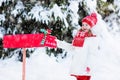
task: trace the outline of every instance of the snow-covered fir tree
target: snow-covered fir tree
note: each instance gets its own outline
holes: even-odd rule
[[[4,35],[11,34],[17,34],[36,33],[40,33],[40,29],[42,28],[47,29],[51,29],[52,31],[51,35],[55,36],[60,40],[64,40],[69,43],[71,43],[73,38],[73,37],[78,29],[80,29],[81,25],[81,19],[85,16],[89,14],[93,11],[97,11],[99,13],[104,17],[102,18],[106,18],[106,16],[112,15],[114,12],[116,16],[119,16],[119,6],[115,3],[117,3],[117,0],[98,0],[100,1],[92,0],[88,0],[90,1],[84,0],[1,0],[0,3],[0,25],[1,33],[0,31],[1,42],[1,46],[0,50],[1,52],[0,56],[1,58],[10,57],[15,54],[17,53],[20,57],[21,55],[21,49],[4,49],[2,46],[2,39]],[[56,55],[63,52],[62,48],[52,49],[47,48],[47,54],[49,54],[53,53]],[[31,51],[34,51],[34,49],[29,49],[28,48],[27,53],[28,58],[30,55]],[[106,20],[110,23],[107,24],[112,24],[112,21],[108,18],[110,20]],[[119,19],[118,19],[114,22],[119,23]],[[110,31],[111,29],[111,27],[107,27]],[[91,6],[92,3],[94,3],[95,4]],[[119,30],[118,26],[117,29],[118,30]],[[105,15],[108,14],[109,12],[109,15]],[[112,29],[113,30],[112,31],[116,29]],[[119,4],[119,1],[118,2]]]

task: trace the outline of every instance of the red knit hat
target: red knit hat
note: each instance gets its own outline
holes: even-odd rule
[[[81,20],[83,21],[81,22],[85,22],[89,24],[91,28],[95,25],[96,25],[97,21],[97,17],[96,13],[92,13],[91,15],[87,16]]]

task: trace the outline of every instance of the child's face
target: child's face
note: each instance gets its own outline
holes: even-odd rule
[[[82,25],[82,30],[87,31],[91,30],[90,29],[90,26],[85,22],[83,22]]]

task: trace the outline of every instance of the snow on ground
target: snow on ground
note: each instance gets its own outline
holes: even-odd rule
[[[50,57],[47,55],[46,55],[44,50],[46,49],[43,48],[38,48],[29,59],[27,57],[26,74],[26,80],[77,80],[73,77],[69,76],[69,59],[67,59],[63,62],[57,63],[59,62],[56,62],[54,57]],[[15,55],[13,58],[4,60],[0,60],[0,80],[22,80],[22,63],[17,61],[16,60]]]

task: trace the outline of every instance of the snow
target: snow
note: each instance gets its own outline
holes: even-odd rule
[[[25,7],[24,6],[23,4],[20,0],[16,2],[18,3],[15,5],[15,9],[10,13],[15,17],[23,11]]]
[[[117,6],[116,10],[118,10],[118,16],[120,16],[120,4],[119,6],[120,0],[114,0],[114,5]]]
[[[114,7],[111,3],[108,7],[108,10],[115,11]]]
[[[0,39],[2,39],[5,33],[5,29],[2,27],[0,27]]]
[[[55,22],[59,16],[60,20],[63,20],[63,16],[62,18],[63,15],[60,7],[56,4],[55,4],[51,10],[51,11],[54,15],[55,19]]]
[[[120,14],[120,4],[119,6],[120,0],[114,0],[113,4],[115,5],[113,6],[114,5],[109,5],[108,9],[109,7],[109,10],[115,11],[107,17],[105,19],[108,26],[107,27],[111,35],[115,38],[116,38],[116,40],[120,41],[120,37],[119,39],[120,34],[120,30],[119,26],[120,20],[119,16]],[[117,15],[115,14],[117,11]]]
[[[114,4],[117,6],[119,7],[117,8],[120,8],[120,4],[119,6],[120,0],[114,0]]]
[[[0,26],[5,20],[5,14],[0,14]]]
[[[69,1],[70,2],[70,6],[69,4],[68,9],[69,9],[71,13],[69,13],[69,12],[67,13],[72,15],[71,18],[72,23],[71,24],[75,27],[77,28],[80,27],[78,23],[79,21],[78,22],[79,17],[78,12],[78,8],[79,4],[78,1],[73,1],[75,0],[71,1],[73,0]]]
[[[68,63],[67,59],[63,62],[60,63],[56,62],[55,58],[53,57],[49,57],[49,56],[45,54],[45,48],[38,48],[31,57],[32,58],[27,58],[26,65],[27,63],[26,68],[26,80],[75,80],[75,78],[70,76],[69,76],[68,72],[69,68],[68,69],[69,65],[65,64]],[[0,80],[21,80],[22,76],[22,63],[17,61],[16,62],[16,57],[17,55],[11,58],[12,59],[7,59],[3,61],[4,60],[0,60],[0,73],[1,77],[0,75]]]
[[[28,15],[31,19],[35,19],[37,21],[41,21],[40,12],[43,11],[43,7],[37,4],[35,4],[35,5],[28,14]]]
[[[0,6],[2,6],[2,3],[8,2],[5,0],[0,0]]]
[[[65,27],[68,27],[68,24],[66,19],[66,15],[62,12],[61,7],[59,7],[56,3],[51,10],[50,10],[53,15],[54,15],[55,21],[60,20],[64,21]]]
[[[95,12],[96,11],[97,1],[98,0],[85,0],[84,5],[85,3],[87,7],[86,8],[89,12]],[[87,9],[87,8],[88,8],[89,9]]]
[[[56,4],[53,5],[53,8],[49,9],[47,8],[43,8],[41,5],[37,4],[30,10],[32,11],[28,12],[28,15],[30,19],[35,19],[36,21],[40,21],[47,24],[51,21],[49,20],[53,20],[52,17],[52,15],[54,15],[54,19],[56,19],[53,21],[57,21],[59,19],[64,21],[65,27],[68,27],[68,22],[67,24],[66,16],[65,16],[63,12],[62,14],[62,11],[60,7]]]
[[[105,2],[108,0],[101,0]]]

